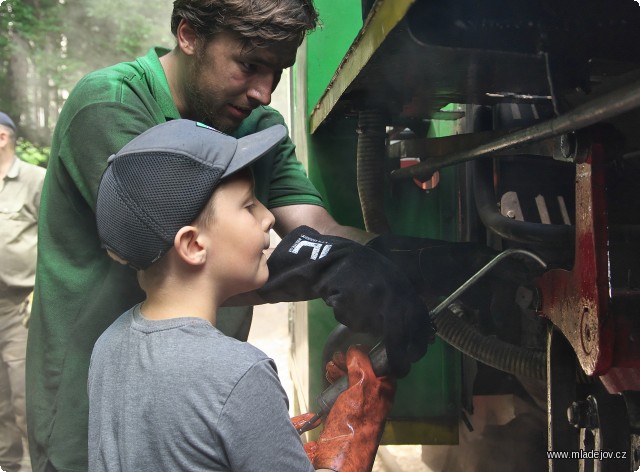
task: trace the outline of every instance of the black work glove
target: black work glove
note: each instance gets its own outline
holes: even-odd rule
[[[427,298],[448,296],[499,253],[481,244],[466,242],[453,242],[388,234],[383,234],[368,242],[367,246],[385,256],[397,266],[411,282],[419,293]],[[506,262],[502,261],[496,268]]]
[[[388,234],[383,234],[371,240],[367,245],[389,259],[411,282],[418,293],[431,304],[435,305],[438,300],[447,297],[500,253],[482,244],[467,242],[453,242]],[[488,309],[492,313],[493,293],[498,289],[504,291],[506,287],[511,287],[515,290],[516,286],[530,284],[535,276],[542,270],[538,263],[521,256],[504,258],[477,281],[460,296],[460,300],[471,306]]]
[[[390,260],[365,246],[344,238],[322,235],[309,227],[301,226],[288,234],[275,249],[268,261],[269,278],[265,286],[256,292],[266,302],[298,301],[321,298],[333,309],[337,320],[355,332],[366,332],[383,337],[387,352],[391,374],[397,377],[403,377],[409,372],[410,364],[418,360],[426,353],[428,345],[435,340],[435,328],[428,314],[428,310],[408,280]]]

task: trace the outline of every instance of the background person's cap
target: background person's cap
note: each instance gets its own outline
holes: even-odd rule
[[[0,112],[0,125],[8,126],[14,130],[14,133],[16,130],[16,126],[13,120],[6,113],[2,112]]]
[[[137,137],[108,159],[109,164],[102,177],[98,193],[96,212],[98,234],[104,246],[136,269],[145,269],[172,247],[175,235],[181,227],[191,224],[202,210],[220,181],[250,164],[277,146],[287,135],[284,125],[275,125],[254,134],[237,139],[197,122],[182,119],[167,122],[153,127]]]

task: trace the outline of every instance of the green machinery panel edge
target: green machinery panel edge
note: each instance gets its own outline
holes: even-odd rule
[[[308,120],[316,102],[320,99],[355,37],[359,34],[362,21],[360,0],[315,0],[323,25],[310,35],[301,49],[294,73],[293,135],[301,158],[307,164],[309,176],[323,196],[327,208],[339,223],[363,228],[363,223],[356,185],[356,168],[357,118],[348,116],[335,118],[324,123],[311,135],[308,131]],[[457,444],[461,391],[461,369],[459,353],[439,340],[429,350],[427,356],[414,366],[409,376],[398,382],[396,401],[382,441],[387,444]],[[395,234],[445,239],[454,239],[457,207],[454,193],[456,174],[452,171],[443,171],[440,177],[440,186],[428,193],[409,183],[385,183],[385,211]],[[293,304],[290,315],[292,339],[292,373],[296,394],[295,402],[299,412],[314,410],[316,397],[322,392],[324,371],[323,350],[325,341],[337,324],[330,309],[320,300]],[[453,134],[453,123],[433,121],[429,131],[432,136]]]

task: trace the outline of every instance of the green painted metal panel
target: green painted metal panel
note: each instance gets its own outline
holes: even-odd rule
[[[308,137],[308,150],[310,158],[308,164],[308,171],[311,179],[323,196],[325,205],[334,218],[341,224],[364,228],[364,224],[361,212],[356,182],[356,163],[355,159],[357,143],[357,135],[356,131],[357,119],[345,118],[328,124],[326,128],[320,131],[316,135]]]
[[[383,443],[451,444],[456,442],[461,393],[461,362],[459,353],[438,340],[422,360],[414,365],[409,376],[399,382],[392,420],[387,427]],[[323,196],[328,210],[339,223],[363,228],[363,224],[356,184],[357,119],[353,117],[335,117],[325,122],[313,135],[303,134],[304,143],[297,143],[299,150],[304,150],[303,160],[307,162],[309,176]],[[309,36],[303,53],[307,72],[297,70],[295,87],[306,87],[308,100],[306,106],[297,102],[294,106],[294,128],[307,128],[309,114],[332,78],[337,67],[361,26],[361,1],[315,0],[324,26]],[[428,193],[409,182],[391,182],[390,177],[384,186],[386,214],[395,234],[445,239],[454,239],[456,232],[457,210],[455,190],[457,177],[453,170],[447,169],[440,174],[440,185]],[[330,309],[320,300],[308,302],[304,321],[307,329],[306,338],[295,345],[306,351],[299,359],[308,359],[309,375],[307,384],[296,386],[297,394],[303,398],[297,402],[304,409],[314,410],[316,397],[322,392],[324,369],[322,354],[326,339],[337,324]],[[453,134],[453,124],[449,122],[433,123],[428,134],[439,136]],[[391,168],[398,163],[389,159],[385,164]],[[308,110],[304,117],[300,116],[300,110]],[[295,347],[292,356],[296,362]]]
[[[375,51],[385,39],[389,33],[407,13],[414,0],[377,0],[368,16],[364,26],[339,64],[334,70],[339,70],[330,82],[325,82],[320,100],[308,103],[314,108],[310,110],[310,126],[311,134],[315,132],[321,122],[325,119],[332,108],[347,89],[352,80],[360,73]],[[324,3],[335,9],[334,2],[329,1]],[[342,19],[344,31],[347,32],[345,20]]]
[[[361,0],[315,0],[315,4],[320,16],[321,24],[319,28],[307,38],[308,53],[307,58],[308,63],[307,76],[308,107],[306,115],[310,115],[312,108],[317,102],[323,93],[352,42],[362,27],[362,17]]]
[[[414,366],[409,376],[398,383],[397,395],[392,417],[409,423],[413,422],[434,423],[438,429],[437,435],[430,427],[419,429],[409,437],[405,434],[397,434],[401,427],[393,428],[397,436],[402,437],[401,443],[455,443],[457,439],[457,425],[459,414],[461,385],[460,360],[459,352],[439,341],[431,347],[426,357]],[[356,188],[356,149],[357,139],[355,119],[346,118],[327,123],[308,139],[308,160],[310,177],[325,198],[328,209],[340,224],[364,227]],[[455,233],[455,224],[457,217],[455,195],[449,190],[455,186],[455,172],[446,169],[441,175],[440,186],[428,193],[408,181],[392,184],[390,180],[384,188],[386,212],[394,233],[433,238],[451,239]],[[315,400],[324,387],[322,377],[324,369],[321,355],[326,339],[336,325],[330,309],[321,301],[315,301],[308,304],[308,340],[310,377],[308,395],[312,408]],[[431,131],[441,133],[451,124],[445,123],[441,129]],[[398,443],[396,438],[385,438],[385,443]]]

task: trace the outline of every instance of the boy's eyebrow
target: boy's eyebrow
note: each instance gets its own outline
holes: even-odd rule
[[[245,200],[249,200],[255,198],[254,186],[253,181],[251,185],[244,193],[244,198]]]

